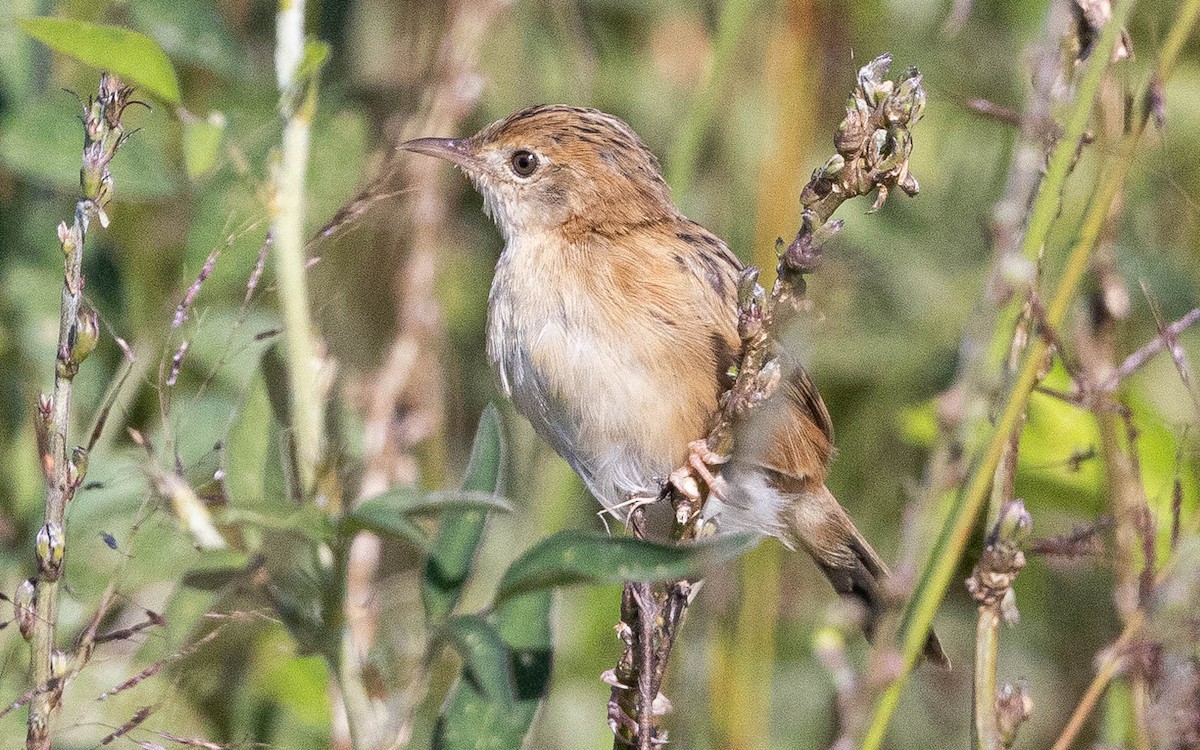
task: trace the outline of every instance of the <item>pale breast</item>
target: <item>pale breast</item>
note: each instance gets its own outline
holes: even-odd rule
[[[699,436],[702,426],[688,423],[681,415],[695,413],[697,395],[688,393],[672,380],[670,367],[663,364],[662,351],[670,347],[669,332],[656,330],[653,320],[639,321],[637,304],[624,306],[621,318],[614,320],[612,300],[597,299],[580,287],[579,279],[550,264],[539,262],[538,248],[509,246],[499,263],[489,300],[488,352],[504,392],[555,450],[565,457],[605,507],[613,508],[633,496],[657,493],[660,481],[684,458],[687,442]]]

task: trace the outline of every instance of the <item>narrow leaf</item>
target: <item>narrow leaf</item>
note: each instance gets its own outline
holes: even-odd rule
[[[720,535],[704,541],[680,546],[658,544],[628,537],[615,537],[593,531],[567,530],[547,538],[533,547],[511,565],[499,584],[496,600],[503,601],[514,595],[549,588],[583,583],[614,584],[630,581],[656,581],[676,579],[699,574],[707,567],[736,558],[756,546],[762,537],[752,534]]]
[[[412,542],[428,553],[432,548],[432,544],[426,533],[394,506],[402,502],[401,496],[406,493],[415,496],[419,496],[415,488],[396,488],[363,503],[344,519],[342,527],[343,534],[352,535],[359,530],[368,530],[383,536],[397,537]]]
[[[395,487],[362,502],[354,513],[361,511],[372,515],[386,513],[409,516],[429,515],[452,511],[497,511],[508,513],[513,511],[511,504],[496,494],[463,490],[450,490],[421,493],[412,487]]]
[[[422,598],[428,619],[436,623],[444,620],[454,608],[469,574],[485,524],[487,514],[484,510],[472,509],[448,513],[443,516],[433,551],[427,563],[422,589]],[[471,456],[462,489],[468,493],[496,494],[501,483],[501,470],[504,460],[503,436],[498,414],[494,406],[489,405],[482,414],[473,445]]]
[[[178,104],[181,98],[178,82],[174,68],[157,43],[143,34],[116,26],[94,24],[77,20],[46,17],[21,18],[16,22],[24,32],[55,50],[71,56],[91,66],[108,71],[123,79],[135,82],[144,89],[167,103]]]
[[[198,564],[184,574],[181,581],[185,587],[206,591],[217,591],[261,566],[262,561],[258,559],[248,559],[244,553],[225,550],[217,550],[203,553],[198,559]]]
[[[302,84],[306,82],[316,74],[324,65],[330,53],[330,46],[321,40],[311,39],[306,40],[303,58],[295,74],[296,82]]]
[[[551,673],[552,655],[550,625],[552,593],[544,591],[509,599],[489,617],[506,649],[509,680],[515,689],[515,701],[489,700],[475,680],[465,677],[459,681],[446,701],[435,729],[433,750],[508,750],[521,747],[548,687]]]
[[[476,615],[463,615],[450,618],[440,634],[456,649],[463,661],[464,678],[469,679],[473,686],[488,702],[511,705],[516,699],[510,674],[509,652],[497,629],[483,617]]]

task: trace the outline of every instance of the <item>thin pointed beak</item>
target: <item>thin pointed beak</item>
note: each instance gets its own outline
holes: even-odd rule
[[[420,138],[401,143],[400,148],[417,153],[433,156],[450,162],[465,169],[470,170],[479,166],[479,162],[472,151],[468,139]]]

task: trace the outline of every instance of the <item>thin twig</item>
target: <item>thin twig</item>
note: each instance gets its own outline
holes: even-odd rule
[[[1011,623],[1017,618],[1012,585],[1026,562],[1021,547],[1030,532],[1032,521],[1021,500],[1009,500],[1002,508],[988,537],[986,548],[966,587],[979,604],[977,623],[974,684],[973,747],[983,750],[1001,750],[1011,747],[1020,724],[1028,717],[1032,706],[1022,693],[1017,700],[1000,701],[1001,692],[997,687],[997,663],[999,639],[999,626],[1002,619]],[[1006,684],[1004,694],[1024,691]],[[1001,711],[1008,706],[1015,707],[1015,711]]]
[[[439,351],[446,336],[435,284],[442,262],[445,238],[445,174],[430,160],[399,160],[395,147],[376,178],[322,228],[317,237],[324,239],[345,229],[377,202],[396,196],[406,197],[412,221],[395,240],[409,250],[402,264],[397,265],[393,282],[397,304],[397,331],[384,364],[363,383],[364,469],[358,497],[364,500],[397,483],[417,482],[416,445],[440,434],[445,416],[444,386]],[[510,0],[457,1],[450,4],[448,21],[431,74],[433,80],[422,113],[407,124],[409,129],[423,133],[453,133],[474,107],[483,91],[479,60],[488,33]],[[374,586],[382,556],[382,540],[370,532],[357,533],[350,546],[346,567],[344,658],[341,678],[355,694],[342,696],[358,721],[398,737],[408,731],[416,704],[388,707],[364,688],[363,662],[377,635],[379,602]],[[438,482],[437,471],[427,471],[424,480]],[[398,175],[404,179],[403,190],[392,186]],[[411,406],[398,418],[400,402]]]
[[[86,476],[87,450],[79,446],[68,452],[68,427],[71,419],[72,383],[80,365],[95,347],[99,337],[98,315],[83,303],[84,280],[82,266],[85,238],[91,219],[98,218],[102,226],[109,225],[108,207],[115,189],[108,165],[129,136],[120,121],[133,93],[115,78],[103,73],[96,96],[88,99],[83,118],[85,135],[80,183],[84,194],[76,206],[73,225],[59,224],[58,235],[65,257],[54,393],[39,403],[40,428],[47,437],[42,460],[48,478],[44,522],[37,539],[36,620],[32,630],[32,670],[35,687],[29,713],[26,747],[30,750],[49,750],[51,743],[50,717],[61,697],[63,674],[55,672],[55,632],[58,614],[59,581],[66,549],[65,508]]]
[[[1036,382],[1047,347],[1043,339],[1034,341],[1016,382],[1011,387],[982,458],[962,500],[947,521],[943,544],[936,545],[911,610],[905,641],[905,670],[883,695],[863,746],[864,750],[878,750],[883,741],[885,730],[898,704],[900,694],[923,647],[925,636],[966,546],[978,512],[987,494],[991,477],[1018,416]],[[1056,291],[1047,310],[1047,319],[1056,326],[1063,320],[1076,287],[1084,273],[1089,256],[1135,154],[1140,135],[1145,127],[1137,125],[1124,139],[1110,169],[1107,169],[1085,218],[1078,240],[1072,248]],[[1091,57],[1078,84],[1076,103],[1048,171],[1026,233],[1024,244],[1036,250],[1042,247],[1052,219],[1057,213],[1058,197],[1075,152],[1076,132],[1081,136],[1092,108],[1092,103],[1108,61],[1102,51]],[[1174,66],[1181,46],[1194,26],[1200,2],[1192,0],[1181,11],[1161,52],[1157,76],[1164,81]],[[1132,4],[1127,0],[1114,4],[1113,16],[1098,47],[1101,51],[1114,49]],[[1041,209],[1042,201],[1052,201],[1051,206]],[[1060,149],[1070,149],[1070,153],[1058,156]]]

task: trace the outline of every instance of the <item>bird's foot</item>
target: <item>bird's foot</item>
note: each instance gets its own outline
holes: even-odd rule
[[[700,491],[699,481],[703,481],[708,488],[709,494],[721,502],[725,500],[725,481],[711,470],[728,462],[729,458],[711,450],[706,440],[701,439],[691,442],[688,447],[689,455],[684,465],[673,472],[668,479],[670,485],[683,495],[687,502],[677,506],[677,520],[681,523],[686,523],[692,516],[697,515],[703,506],[704,497]]]
[[[703,480],[711,492],[717,493],[719,498],[723,482],[710,468],[720,466],[728,462],[729,458],[716,453],[709,448],[707,440],[701,439],[688,444],[689,453],[685,465],[672,473],[669,478],[670,484],[683,495],[691,500],[696,501],[701,499],[696,479]]]

